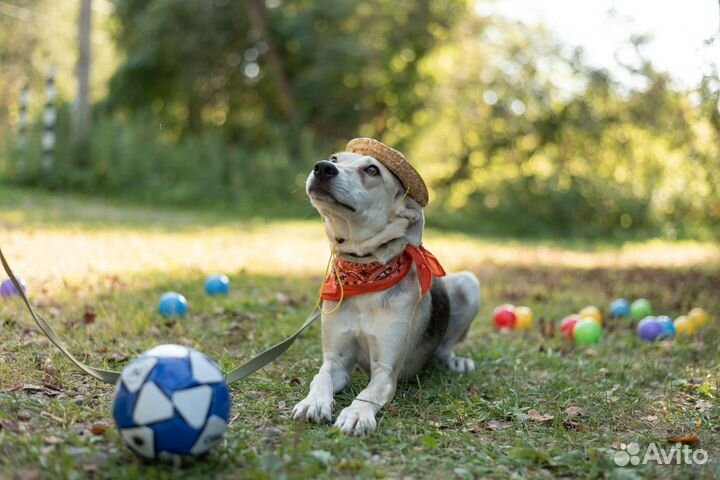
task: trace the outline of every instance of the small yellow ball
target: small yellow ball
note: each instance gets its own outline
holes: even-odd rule
[[[587,306],[581,310],[578,314],[581,318],[590,318],[600,325],[602,325],[602,315],[600,311],[597,307],[593,306]]]
[[[688,314],[687,316],[690,321],[697,328],[703,327],[708,323],[709,319],[707,312],[701,308],[693,308]]]
[[[516,321],[515,328],[517,330],[528,330],[532,328],[534,319],[533,314],[530,308],[526,306],[520,306],[515,308]]]
[[[688,317],[683,315],[679,317],[673,322],[675,329],[676,335],[693,335],[697,329],[695,325]]]

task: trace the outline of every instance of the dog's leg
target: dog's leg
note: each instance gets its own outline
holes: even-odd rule
[[[384,405],[392,399],[395,393],[397,382],[397,374],[391,366],[375,361],[371,367],[371,379],[368,385],[355,399],[352,404],[341,411],[335,424],[342,432],[353,435],[364,435],[374,432],[377,425],[375,416]]]
[[[377,326],[373,330],[377,335],[368,339],[369,369],[370,381],[365,389],[361,391],[351,405],[342,410],[337,419],[335,426],[345,433],[353,435],[363,435],[371,433],[376,429],[376,415],[380,409],[392,399],[396,390],[397,380],[404,361],[407,349],[407,341],[410,322],[407,318],[407,312],[403,315],[396,312],[389,312],[379,320]],[[396,321],[389,320],[395,314]],[[401,320],[399,316],[406,317]]]
[[[337,329],[323,328],[323,364],[311,383],[309,392],[306,398],[300,402],[293,408],[292,415],[295,420],[302,421],[310,421],[318,423],[323,421],[332,422],[332,412],[334,405],[333,394],[343,389],[349,381],[351,370],[355,366],[357,345]]]
[[[479,282],[475,275],[469,272],[459,272],[443,278],[448,292],[450,303],[450,317],[447,331],[442,341],[435,352],[435,356],[452,371],[459,372],[468,372],[474,370],[475,366],[472,359],[455,356],[453,350],[454,346],[465,338],[472,322],[478,312],[480,304]]]

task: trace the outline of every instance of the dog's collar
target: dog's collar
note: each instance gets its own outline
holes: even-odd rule
[[[334,268],[324,283],[320,299],[338,301],[345,297],[381,291],[388,289],[400,282],[408,274],[414,262],[416,267],[422,295],[425,295],[430,288],[433,276],[444,276],[445,272],[438,260],[429,252],[422,245],[418,247],[408,244],[400,255],[384,264],[379,262],[365,263],[358,263],[339,259],[335,260]]]
[[[339,252],[343,255],[348,256],[359,259],[363,259],[368,258],[374,255],[379,251],[387,247],[392,243],[398,241],[401,237],[391,239],[379,245],[375,248],[373,252],[369,252],[364,254],[361,254],[353,252]],[[339,237],[335,239],[337,244],[343,244],[346,240],[343,238]]]

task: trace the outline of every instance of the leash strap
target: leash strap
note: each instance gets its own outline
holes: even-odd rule
[[[279,343],[267,349],[225,375],[227,384],[231,384],[248,376],[272,362],[284,353],[291,346],[304,330],[312,324],[314,320],[320,316],[319,308],[315,308],[308,316],[303,324],[293,335]]]
[[[85,364],[73,356],[56,334],[48,322],[39,314],[34,310],[12,270],[0,248],[0,260],[5,271],[11,280],[35,322],[40,329],[47,337],[73,364],[85,373],[101,381],[112,384],[116,383],[121,373],[115,371],[98,369]]]
[[[120,376],[120,372],[95,368],[87,365],[74,356],[59,338],[49,323],[32,306],[9,265],[1,249],[0,250],[0,260],[5,271],[11,280],[36,324],[47,337],[76,367],[85,373],[103,382],[110,384],[116,384]],[[226,383],[231,384],[248,376],[272,362],[284,353],[294,343],[298,336],[318,318],[320,314],[319,308],[315,308],[308,316],[302,326],[289,338],[267,349],[225,375]]]

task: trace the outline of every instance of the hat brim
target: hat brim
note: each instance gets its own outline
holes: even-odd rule
[[[428,203],[429,199],[429,194],[425,183],[421,176],[407,160],[402,153],[372,138],[356,138],[348,142],[346,149],[348,152],[371,156],[379,161],[393,173],[401,182],[408,191],[408,195],[416,201],[421,207],[425,207]]]

